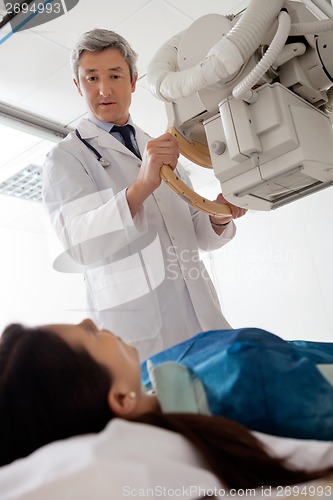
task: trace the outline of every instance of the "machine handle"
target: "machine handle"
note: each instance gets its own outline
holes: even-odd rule
[[[206,199],[194,191],[176,175],[172,168],[168,164],[163,164],[160,170],[160,176],[163,181],[165,181],[170,188],[185,201],[192,206],[212,216],[226,216],[232,217],[230,207],[227,205],[222,204]]]

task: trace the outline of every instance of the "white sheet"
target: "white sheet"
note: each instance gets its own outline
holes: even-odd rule
[[[225,498],[223,486],[213,474],[206,470],[202,461],[189,443],[183,437],[171,432],[142,424],[115,419],[100,434],[81,436],[47,445],[26,458],[15,462],[0,469],[0,500],[117,500],[138,498],[142,499],[179,498],[194,500],[207,493],[220,490],[219,498]],[[291,463],[308,469],[333,465],[333,443],[295,440],[279,438],[256,433],[277,456],[288,457]],[[236,500],[245,496],[232,496]],[[258,498],[263,498],[259,490]],[[311,498],[318,498],[311,494]]]
[[[96,435],[82,436],[50,444],[37,451],[28,457],[0,469],[0,499],[41,500],[120,500],[124,498],[170,498],[170,494],[160,495],[159,492],[170,490],[188,493],[177,498],[197,499],[199,486],[202,490],[220,486],[219,482],[210,472],[203,469],[201,461],[185,439],[171,432],[142,424],[132,423],[121,420],[112,420],[104,431]]]

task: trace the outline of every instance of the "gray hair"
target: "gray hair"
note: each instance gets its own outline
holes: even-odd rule
[[[138,74],[136,65],[137,55],[128,42],[120,35],[112,31],[101,29],[95,29],[83,34],[72,49],[70,55],[70,61],[74,77],[78,83],[79,81],[79,63],[82,52],[86,50],[94,52],[100,52],[108,48],[118,49],[129,66],[131,81],[132,83],[134,78]]]

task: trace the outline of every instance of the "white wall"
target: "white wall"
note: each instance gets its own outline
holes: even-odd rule
[[[84,289],[82,277],[76,274],[72,275],[59,273],[53,270],[52,263],[56,250],[55,237],[51,235],[47,224],[46,215],[42,206],[33,202],[21,200],[0,196],[0,204],[3,209],[9,210],[12,205],[16,206],[16,218],[10,222],[0,223],[0,274],[1,278],[0,295],[1,312],[0,317],[0,333],[7,324],[14,322],[20,322],[31,325],[56,322],[75,322],[86,316],[84,309]],[[30,211],[33,211],[33,224],[31,220]]]
[[[238,231],[235,239],[225,247],[211,255],[211,271],[216,283],[226,317],[234,327],[252,326],[261,327],[288,339],[299,338],[333,342],[333,270],[332,255],[333,237],[332,232],[333,190],[330,188],[271,212],[250,212],[237,222]]]

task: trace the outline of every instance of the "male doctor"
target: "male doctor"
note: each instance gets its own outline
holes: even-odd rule
[[[169,164],[185,182],[189,181],[182,167],[178,164],[179,150],[176,140],[167,132],[154,140],[131,122],[129,110],[138,75],[136,68],[136,53],[122,37],[111,31],[96,29],[82,35],[70,54],[75,84],[88,109],[88,117],[81,120],[76,131],[71,133],[50,152],[46,160],[43,178],[43,192],[44,202],[54,227],[64,247],[71,257],[82,265],[86,285],[89,314],[99,325],[115,332],[128,342],[135,344],[142,359],[205,330],[230,328],[222,313],[216,293],[205,268],[198,255],[198,247],[207,251],[219,248],[232,239],[235,233],[234,223],[228,218],[214,218],[191,208],[162,182],[159,174],[162,164]],[[244,215],[245,211],[228,203],[219,195],[217,201],[230,205],[233,219]]]

